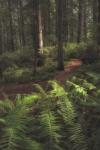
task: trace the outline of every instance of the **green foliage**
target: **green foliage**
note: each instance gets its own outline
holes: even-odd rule
[[[32,69],[24,68],[19,68],[18,66],[14,65],[13,66],[6,69],[3,73],[3,78],[4,82],[7,82],[5,83],[10,82],[26,82],[30,80],[28,79],[32,80]]]
[[[33,55],[33,51],[29,49],[24,49],[26,48],[18,50],[17,50],[13,52],[7,52],[3,53],[0,57],[0,60],[2,63],[6,61],[7,64],[8,62],[8,65],[10,61],[10,65],[11,64],[15,64],[19,66],[28,65],[28,67],[31,62],[32,64]]]
[[[37,69],[37,74],[35,75],[33,75],[34,61],[34,51],[30,49],[22,49],[12,52],[7,52],[3,53],[0,57],[0,83],[15,82],[25,82],[35,80],[44,80],[49,78],[53,76],[56,69],[56,63],[54,59],[53,60],[53,55],[55,58],[55,52],[53,51],[55,47],[47,47],[49,48],[44,48],[44,55],[40,55],[38,56]],[[41,75],[42,73],[42,77]]]
[[[86,47],[86,44],[84,43],[76,44],[78,43],[67,43],[67,46],[66,44],[64,48],[65,52],[65,59],[76,58],[80,58],[84,55]]]
[[[26,138],[25,135],[27,132],[27,125],[32,119],[30,115],[29,116],[30,108],[31,108],[30,105],[33,106],[31,105],[35,102],[33,101],[39,97],[36,96],[32,96],[33,100],[27,103],[25,98],[21,99],[22,98],[16,100],[15,104],[10,100],[0,101],[0,110],[2,113],[1,112],[0,116],[3,120],[0,124],[0,125],[2,128],[0,136],[1,136],[0,145],[0,149],[9,150],[20,149],[21,145],[19,143],[23,142],[24,139],[27,141],[29,140],[27,139],[25,139]],[[31,97],[30,98],[31,100]]]
[[[54,81],[50,81],[49,83],[51,87],[49,91],[45,91],[41,86],[37,85],[34,86],[37,88],[38,92],[28,96],[21,96],[19,95],[14,103],[10,100],[8,100],[0,101],[0,132],[0,149],[3,150],[21,150],[25,149],[26,150],[64,150],[68,149],[69,150],[86,150],[87,148],[86,139],[83,133],[83,131],[82,127],[77,118],[78,116],[77,112],[71,99],[69,99],[69,94],[64,89],[64,88]]]
[[[99,127],[100,121],[100,83],[99,66],[99,61],[96,63],[85,65],[78,71],[74,77],[70,78],[70,81],[67,81],[66,84],[66,88],[68,92],[69,98],[72,99],[72,100],[80,115],[80,120],[83,125],[84,130],[88,140],[89,149],[95,150],[99,150],[100,148],[100,125]]]
[[[98,55],[97,51],[98,49],[94,44],[90,42],[88,43],[83,43],[83,42],[79,44],[73,43],[69,43],[66,45],[65,46],[64,50],[65,48],[65,59],[74,58],[80,58],[86,63],[92,63],[96,60],[98,59]]]

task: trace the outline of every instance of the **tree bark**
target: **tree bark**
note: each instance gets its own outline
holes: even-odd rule
[[[59,0],[56,0],[56,4],[57,18],[57,32],[58,46],[58,70],[64,70],[64,57],[63,42],[63,1]]]
[[[83,13],[84,18],[83,23],[83,31],[84,41],[88,40],[87,39],[87,2],[88,1],[84,0],[84,4]]]
[[[42,24],[41,11],[40,0],[33,0],[33,40],[34,54],[34,74],[36,72],[37,64],[39,55],[42,54],[43,54],[43,37],[42,28]]]
[[[73,12],[74,6],[73,2],[74,4],[73,0],[70,0],[70,42],[73,42],[74,40],[74,17]]]
[[[24,26],[24,22],[23,9],[22,0],[19,0],[19,9],[20,13],[19,20],[19,30],[20,36],[21,42],[20,40],[22,47],[24,47],[26,43],[25,39]]]
[[[97,30],[98,26],[97,28],[98,22],[98,14],[97,16],[98,12],[98,9],[97,11],[98,7],[97,4],[98,6],[97,2],[98,4],[97,0],[93,0],[92,2],[93,10],[93,40],[97,45],[97,33],[98,35],[97,31],[98,32]]]
[[[97,42],[100,47],[100,0],[98,0],[98,20],[97,33]]]
[[[77,42],[80,43],[81,42],[82,30],[82,16],[83,18],[82,14],[83,10],[82,3],[83,5],[83,0],[78,0],[78,6],[79,4],[78,8],[79,6],[78,11],[78,27],[77,38]]]
[[[11,0],[6,1],[8,2],[8,6],[9,18],[9,22],[10,34],[10,38],[9,49],[12,51],[16,50],[15,49],[14,42],[13,31],[13,27],[12,14],[12,10],[11,6],[12,6]]]

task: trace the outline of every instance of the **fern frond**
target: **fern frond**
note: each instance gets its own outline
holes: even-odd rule
[[[22,105],[27,106],[28,106],[28,107],[33,105],[40,97],[41,96],[37,95],[37,93],[34,93],[30,95],[20,96],[22,95],[17,96],[16,101],[16,105],[22,106],[20,105],[24,106]]]
[[[14,129],[10,128],[6,128],[4,131],[4,134],[1,140],[0,141],[0,149],[3,150],[16,150],[17,146],[18,146],[16,142],[16,138],[18,140]]]
[[[87,146],[86,139],[83,133],[81,125],[78,123],[73,122],[70,128],[69,127],[69,132],[70,134],[69,138],[72,143],[75,143],[73,145],[73,149],[78,150],[87,150]]]
[[[52,87],[52,88],[51,92],[50,92],[52,96],[60,96],[65,95],[65,91],[64,88],[55,81],[50,81],[48,82]],[[67,92],[66,93],[67,95]]]
[[[13,110],[15,106],[14,105],[14,104],[11,100],[7,99],[3,101],[0,101],[0,109],[1,111],[6,110],[4,111],[9,111]]]
[[[23,140],[19,142],[19,144],[20,146],[21,144],[20,149],[17,150],[24,150],[22,149],[27,150],[43,150],[42,145],[40,143],[33,139],[28,137],[23,137]]]
[[[19,145],[18,147],[18,141],[23,140],[23,137],[28,129],[27,124],[30,118],[29,115],[29,110],[26,106],[21,104],[22,105],[17,105],[15,104],[14,106],[13,102],[5,101],[3,101],[2,106],[5,106],[3,107],[7,112],[7,108],[8,108],[10,108],[8,111],[4,116],[1,116],[1,120],[2,118],[4,123],[5,123],[3,129],[2,128],[2,133],[0,143],[1,150],[13,150],[18,149]],[[9,104],[11,103],[13,107],[11,107],[11,108],[10,107]]]
[[[49,112],[46,111],[45,113],[45,111],[41,113],[40,117],[40,121],[42,132],[44,136],[45,137],[47,142],[47,146],[48,148],[46,149],[52,150],[56,148],[59,144],[60,134],[59,135],[60,128],[58,124],[57,123],[57,119],[54,114],[53,112],[47,111]]]
[[[48,96],[45,90],[38,84],[34,84],[34,85],[39,92],[40,95],[41,93],[41,97],[47,97]]]

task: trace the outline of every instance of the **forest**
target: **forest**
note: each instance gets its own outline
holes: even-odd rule
[[[100,0],[0,0],[0,150],[100,150]]]

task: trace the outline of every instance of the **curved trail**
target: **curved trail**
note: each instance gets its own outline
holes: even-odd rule
[[[10,84],[6,85],[1,85],[0,88],[0,98],[1,100],[5,98],[5,95],[7,95],[11,98],[13,99],[18,94],[29,94],[33,92],[34,92],[35,89],[34,89],[33,85],[35,82],[31,82],[33,83],[22,84],[18,84],[8,85]],[[51,79],[54,80],[52,79],[56,80],[60,82],[63,83],[64,83],[69,76],[71,74],[77,70],[82,64],[82,61],[78,59],[71,59],[65,67],[64,71],[59,71],[54,78]],[[35,83],[37,83],[43,86],[44,88],[47,84],[47,81],[39,81],[37,82]]]

